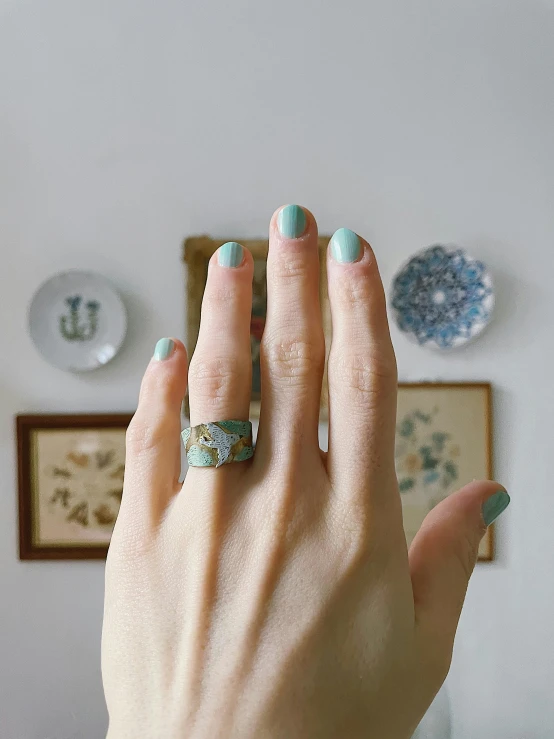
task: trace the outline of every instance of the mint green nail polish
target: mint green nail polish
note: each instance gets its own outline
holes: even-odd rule
[[[277,219],[277,226],[282,236],[292,239],[300,237],[304,232],[306,228],[306,216],[304,211],[299,205],[287,205],[280,210]]]
[[[498,491],[485,501],[482,507],[482,514],[485,524],[488,526],[500,516],[503,511],[507,508],[510,502],[510,496],[504,491]]]
[[[359,258],[361,250],[361,243],[359,237],[351,230],[344,228],[340,228],[334,234],[331,240],[331,251],[334,259],[340,263],[350,263],[354,262]]]
[[[158,361],[167,359],[173,351],[175,345],[174,341],[168,338],[162,338],[157,342],[154,353],[154,359],[158,360]]]
[[[236,268],[243,262],[243,247],[236,242],[228,242],[223,244],[218,251],[218,262],[220,266],[231,268]]]

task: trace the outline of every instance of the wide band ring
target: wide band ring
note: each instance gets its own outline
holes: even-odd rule
[[[249,421],[228,420],[200,424],[186,429],[181,433],[186,452],[189,466],[200,467],[219,467],[225,464],[244,461],[251,458],[254,452],[252,437],[252,425]]]

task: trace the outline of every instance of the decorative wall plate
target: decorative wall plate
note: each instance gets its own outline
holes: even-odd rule
[[[479,335],[489,322],[494,305],[494,292],[492,278],[485,265],[471,256],[463,249],[436,244],[416,254],[402,267],[393,279],[391,301],[392,312],[399,329],[420,345],[434,349],[447,350],[462,346]]]
[[[34,344],[48,362],[61,369],[68,371],[86,371],[100,367],[112,359],[120,348],[125,337],[127,322],[126,312],[121,298],[110,282],[100,275],[90,272],[72,270],[54,275],[41,285],[33,297],[29,312],[29,331]]]

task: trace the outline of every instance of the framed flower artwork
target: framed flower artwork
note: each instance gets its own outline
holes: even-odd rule
[[[84,415],[18,415],[16,420],[18,452],[19,502],[19,559],[86,559],[105,558],[122,497],[125,456],[125,434],[132,414],[101,415],[88,414]]]
[[[446,497],[474,479],[492,479],[492,435],[491,386],[487,383],[457,383],[453,384],[423,383],[412,384],[399,383],[395,457],[396,469],[402,502],[405,533],[409,546],[428,512]],[[494,555],[493,526],[490,526],[480,545],[479,560],[492,560]]]

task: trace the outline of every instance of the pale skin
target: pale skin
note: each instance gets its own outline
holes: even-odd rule
[[[270,224],[267,321],[262,343],[262,415],[254,459],[215,468],[191,468],[180,485],[180,407],[189,380],[191,425],[226,419],[248,420],[250,389],[250,320],[253,261],[246,249],[239,267],[221,267],[216,255],[211,259],[197,347],[188,369],[185,347],[177,339],[167,359],[150,361],[143,380],[137,411],[128,432],[124,494],[108,557],[102,655],[103,680],[110,719],[108,739],[408,739],[447,675],[460,611],[485,527],[481,505],[502,487],[493,482],[474,482],[446,499],[429,514],[408,553],[394,463],[397,369],[387,321],[384,293],[373,249],[362,239],[361,257],[344,265],[328,253],[328,277],[334,336],[329,359],[329,453],[319,451],[318,415],[324,364],[324,337],[318,303],[319,272],[316,221],[307,210],[307,230],[298,239],[282,237],[275,212]]]

